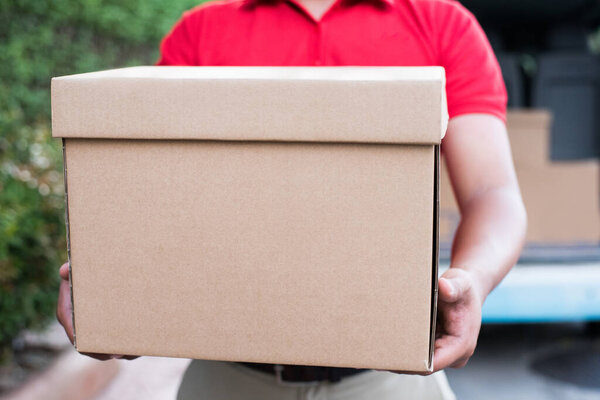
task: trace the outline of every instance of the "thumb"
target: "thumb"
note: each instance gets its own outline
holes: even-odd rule
[[[454,303],[460,301],[467,293],[471,289],[471,285],[469,280],[461,276],[442,276],[439,280],[439,297],[441,301],[449,303]]]
[[[69,267],[68,263],[64,263],[60,268],[59,270],[59,274],[62,280],[64,280],[68,281],[69,279]]]

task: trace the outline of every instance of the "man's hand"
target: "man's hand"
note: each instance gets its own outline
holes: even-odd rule
[[[468,271],[458,268],[449,268],[439,280],[438,318],[436,332],[434,359],[434,372],[448,367],[459,368],[465,366],[475,349],[481,324],[481,311],[483,299],[476,282]]]
[[[59,272],[61,279],[59,291],[56,315],[58,320],[63,327],[72,344],[74,343],[74,339],[72,317],[72,306],[69,282],[69,274],[68,263],[64,263],[60,268]],[[93,353],[80,353],[99,360],[107,360],[116,358],[119,359],[127,359],[129,360],[137,358],[137,356],[129,356]]]
[[[526,228],[526,215],[514,169],[505,125],[501,120],[490,115],[470,114],[456,117],[450,120],[447,133],[442,145],[442,150],[461,215],[461,220],[453,241],[450,269],[439,279],[438,324],[433,366],[436,371],[449,367],[463,367],[474,352],[481,324],[481,309],[486,296],[496,287],[517,261],[523,244]]]

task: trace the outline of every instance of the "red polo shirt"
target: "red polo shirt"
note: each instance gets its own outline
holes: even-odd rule
[[[446,69],[448,108],[450,117],[468,113],[485,113],[494,115],[504,120],[507,97],[499,66],[485,35],[473,16],[456,1],[446,0],[337,0],[318,22],[295,0],[219,0],[201,5],[185,13],[162,42],[159,65],[204,65],[323,66],[350,65],[373,66],[421,66],[440,65]]]

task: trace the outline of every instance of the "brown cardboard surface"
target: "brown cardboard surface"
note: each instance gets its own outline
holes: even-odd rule
[[[537,168],[518,170],[518,176],[528,213],[529,220],[527,237],[528,241],[533,242],[552,244],[581,244],[600,243],[600,201],[599,194],[600,166],[598,162],[590,161],[583,162],[555,163],[544,168]]]
[[[379,141],[382,136],[363,127],[347,138],[340,108],[329,108],[327,115],[321,114],[310,139],[285,131],[278,136],[282,141],[269,141],[253,132],[249,140],[205,140],[213,137],[202,130],[211,124],[200,125],[197,140],[131,139],[121,131],[121,139],[95,138],[94,127],[81,126],[80,138],[65,138],[65,159],[71,274],[76,340],[78,351],[310,365],[322,365],[430,372],[437,283],[437,146],[424,144],[378,143],[349,143],[355,139]],[[53,94],[53,115],[64,113],[54,125],[59,130],[81,116],[74,97],[66,85]],[[325,91],[341,101],[347,92],[317,85],[310,94],[280,78],[281,97],[301,97],[308,106],[315,95]],[[101,101],[95,112],[101,115],[111,114],[114,130],[127,126],[128,114],[114,116],[112,108]],[[365,115],[388,103],[391,94],[382,91],[377,101],[370,97],[360,112]],[[402,119],[415,118],[414,105],[389,114],[389,126]],[[167,132],[176,132],[183,125],[157,107],[155,113],[164,117]],[[263,132],[272,131],[271,123],[278,125],[276,112],[263,114]],[[413,79],[413,92],[425,91],[435,98],[428,85]],[[89,85],[116,87],[112,81],[99,80]],[[136,85],[143,89],[155,82],[139,78]],[[443,102],[437,102],[436,116],[444,115]],[[246,104],[256,113],[262,108],[260,103]],[[367,89],[372,83],[363,78],[362,84]],[[70,113],[64,108],[67,103],[74,107]]]
[[[528,229],[526,239],[527,244],[546,245],[568,245],[600,243],[600,164],[595,161],[552,162],[549,157],[549,140],[551,115],[545,110],[523,111],[512,110],[508,113],[507,126],[516,170],[523,198],[528,214]],[[440,200],[441,204],[440,227],[440,240],[447,243],[451,241],[460,217],[446,171],[442,168]]]
[[[442,161],[440,167],[440,216],[439,221],[440,241],[444,243],[448,243],[452,240],[454,233],[457,228],[460,221],[460,213],[458,207],[447,171],[444,158],[442,156]]]
[[[445,133],[447,117],[445,104],[444,69],[440,67],[139,67],[54,78],[52,82],[53,137],[165,139],[202,139],[231,140],[408,143],[438,144]]]
[[[433,149],[426,146],[410,148],[379,146],[284,144],[185,142],[119,142],[70,140],[67,145],[71,255],[77,346],[80,351],[163,355],[215,359],[421,370],[427,368],[430,314],[433,165]],[[413,180],[429,184],[414,185]]]
[[[551,161],[549,156],[550,152],[550,138],[549,134],[552,121],[551,113],[546,110],[510,110],[507,116],[507,125],[513,158],[516,170],[522,170],[534,167],[540,167],[547,166]]]

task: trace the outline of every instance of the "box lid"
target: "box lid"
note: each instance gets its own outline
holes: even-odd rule
[[[439,144],[444,135],[448,120],[445,93],[445,75],[443,67],[152,67],[127,68],[52,78],[52,121],[53,137],[74,138],[183,139],[215,140],[384,143]]]

